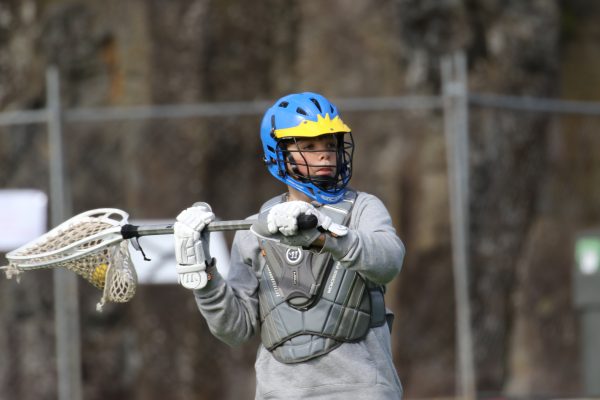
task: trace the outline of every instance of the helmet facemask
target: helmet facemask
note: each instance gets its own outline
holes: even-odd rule
[[[286,176],[303,184],[308,184],[308,187],[312,186],[330,195],[334,195],[344,190],[350,180],[352,173],[352,162],[354,147],[353,138],[351,132],[333,134],[335,139],[335,143],[331,150],[333,154],[331,158],[335,160],[335,165],[319,164],[312,164],[307,159],[308,153],[320,153],[328,150],[318,149],[307,149],[302,147],[303,138],[293,137],[279,140],[276,148],[280,176]],[[325,168],[329,167],[333,169],[333,173],[325,175],[316,174],[302,173],[301,168],[308,172],[317,168]]]

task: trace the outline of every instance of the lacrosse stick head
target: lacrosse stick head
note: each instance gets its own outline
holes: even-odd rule
[[[107,301],[123,303],[129,301],[134,296],[137,284],[137,276],[129,254],[128,246],[121,233],[121,227],[127,223],[128,214],[122,210],[111,208],[103,208],[84,212],[66,221],[42,236],[6,255],[9,262],[7,277],[30,270],[38,269],[65,268],[78,274],[97,288],[104,291],[98,306],[99,311]]]

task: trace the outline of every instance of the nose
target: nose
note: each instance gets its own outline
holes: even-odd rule
[[[322,148],[319,153],[319,159],[322,160],[329,160],[331,157],[331,152],[330,150],[326,148]]]

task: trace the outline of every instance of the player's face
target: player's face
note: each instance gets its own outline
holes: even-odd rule
[[[335,177],[336,173],[337,160],[336,156],[337,150],[337,139],[335,135],[328,134],[313,138],[300,138],[293,142],[287,145],[287,149],[290,153],[296,165],[297,172],[303,176],[324,177]],[[288,168],[290,167],[288,162]]]

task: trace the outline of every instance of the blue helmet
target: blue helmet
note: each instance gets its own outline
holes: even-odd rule
[[[264,114],[261,125],[261,137],[264,153],[264,160],[270,173],[279,180],[305,194],[312,199],[323,204],[331,204],[340,201],[343,197],[352,174],[352,161],[354,145],[350,128],[342,121],[336,107],[324,97],[316,93],[307,92],[287,95],[278,100]],[[290,144],[297,143],[304,138],[316,138],[325,135],[334,135],[336,166],[334,176],[311,176],[300,173],[297,162],[292,156],[293,151],[298,152],[305,161],[304,166],[310,166],[300,151],[298,146],[295,150],[289,150]]]

